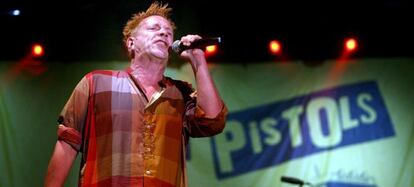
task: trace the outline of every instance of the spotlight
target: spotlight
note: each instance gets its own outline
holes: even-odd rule
[[[269,42],[269,50],[271,54],[276,55],[281,53],[282,48],[281,43],[277,40],[273,40]]]
[[[348,52],[352,52],[356,51],[358,47],[358,43],[356,39],[354,38],[347,38],[345,41],[345,50]]]
[[[16,10],[11,11],[11,14],[14,16],[19,16],[21,13],[22,12],[18,9],[14,9]]]
[[[32,47],[32,55],[35,57],[39,57],[43,56],[44,52],[43,46],[39,44],[34,44]]]
[[[217,45],[209,45],[211,46],[207,46],[205,51],[205,55],[208,56],[212,56],[216,54],[218,49]]]

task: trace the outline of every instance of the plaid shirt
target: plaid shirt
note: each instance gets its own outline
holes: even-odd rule
[[[102,70],[92,72],[83,77],[74,90],[66,104],[59,118],[58,139],[66,142],[78,151],[83,152],[82,156],[79,186],[160,186],[164,187],[181,186],[186,186],[185,159],[185,149],[187,144],[188,136],[195,137],[211,136],[220,133],[224,128],[227,111],[225,106],[215,119],[206,118],[202,109],[197,106],[195,96],[188,96],[192,90],[191,86],[181,81],[174,80],[166,77],[161,81],[162,91],[154,95],[150,102],[141,91],[138,81],[130,75],[131,69],[124,71],[110,71]],[[186,89],[179,88],[185,85]]]

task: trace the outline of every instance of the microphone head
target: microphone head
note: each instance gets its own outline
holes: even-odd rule
[[[180,46],[181,44],[180,40],[177,40],[173,42],[171,46],[172,51],[173,51],[178,54],[179,54],[183,51],[182,50]]]
[[[191,46],[186,46],[182,44],[180,40],[177,40],[172,43],[171,48],[175,53],[180,54],[184,51],[188,49],[200,49],[204,50],[206,46],[213,45],[215,45],[221,43],[221,37],[218,37],[214,38],[204,38],[193,41],[190,45]]]

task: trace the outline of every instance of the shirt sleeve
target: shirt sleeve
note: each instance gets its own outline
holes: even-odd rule
[[[59,125],[57,133],[58,135],[58,140],[62,140],[72,146],[75,150],[80,151],[82,144],[82,134],[85,124],[87,113],[88,104],[89,98],[89,87],[88,80],[85,75],[77,85],[73,91],[71,95],[60,114],[58,120]]]
[[[227,108],[222,100],[222,108],[218,115],[212,118],[206,117],[205,113],[201,107],[197,105],[196,98],[197,97],[193,96],[191,101],[187,102],[186,107],[186,120],[185,127],[190,137],[203,137],[212,136],[218,134],[222,132],[225,126],[226,117],[228,112]]]

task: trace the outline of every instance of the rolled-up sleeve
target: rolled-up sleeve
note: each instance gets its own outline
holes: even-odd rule
[[[187,104],[186,117],[186,128],[190,137],[203,137],[212,136],[218,134],[222,132],[225,126],[226,117],[228,112],[227,108],[222,101],[222,108],[220,112],[216,116],[212,118],[206,117],[206,115],[202,108],[197,105],[194,99],[191,103]]]
[[[64,107],[59,116],[58,121],[59,125],[57,130],[58,140],[62,140],[72,146],[75,150],[80,151],[82,144],[82,132],[84,128],[87,114],[88,103],[89,97],[89,86],[88,81],[85,76],[77,85]]]

